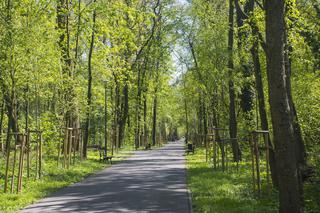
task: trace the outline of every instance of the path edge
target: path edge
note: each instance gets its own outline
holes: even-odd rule
[[[188,199],[188,201],[189,213],[193,213],[192,198],[192,194],[189,188],[188,179],[188,171],[187,164],[188,162],[186,156],[184,156],[185,162],[185,174],[186,184],[186,188]]]
[[[189,213],[193,213],[192,200],[192,196],[191,192],[188,187],[188,183],[187,185],[187,187],[188,201]]]

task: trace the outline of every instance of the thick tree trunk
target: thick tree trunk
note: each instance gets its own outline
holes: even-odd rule
[[[291,60],[290,55],[292,51],[292,47],[290,45],[286,34],[285,36],[286,41],[285,50],[285,61],[286,79],[286,83],[289,102],[290,107],[292,110],[292,118],[293,122],[294,132],[296,143],[296,154],[298,165],[301,170],[302,174],[303,173],[308,170],[307,160],[307,156],[301,130],[295,106],[292,95],[291,88]]]
[[[156,136],[157,120],[157,106],[158,102],[157,97],[157,91],[154,93],[156,93],[153,101],[153,117],[152,132],[152,145],[155,146],[156,144]]]
[[[92,58],[94,45],[95,35],[96,12],[94,9],[93,14],[93,24],[91,38],[89,53],[88,58],[88,79],[87,98],[87,109],[85,125],[85,129],[83,147],[83,157],[86,158],[87,156],[87,147],[89,139],[90,132],[90,118],[91,112],[92,92]]]
[[[118,109],[119,95],[118,82],[115,75],[114,74],[115,85],[114,92],[112,89],[111,98],[113,102],[113,116],[112,133],[112,138],[111,155],[115,154],[114,153],[114,148],[117,146],[118,142]]]
[[[185,142],[188,143],[189,137],[189,125],[188,112],[187,101],[185,97],[184,101],[185,115],[185,125],[186,129],[185,138]]]
[[[297,163],[298,170],[298,174],[301,199],[302,205],[303,203],[303,182],[313,175],[314,171],[314,169],[307,164],[307,156],[305,147],[299,122],[298,117],[292,95],[291,88],[291,60],[290,55],[292,51],[292,47],[290,45],[287,36],[287,32],[285,35],[286,44],[285,47],[285,63],[286,83],[287,91],[293,124],[293,128],[295,141],[295,151]]]
[[[288,96],[288,89],[285,65],[285,36],[286,32],[285,15],[285,0],[268,0],[266,3],[266,33],[267,55],[267,68],[269,88],[269,96],[270,108],[272,119],[277,164],[279,183],[279,190],[280,212],[283,213],[289,212],[296,213],[303,212],[302,203],[301,183],[299,180],[299,169],[297,166],[297,161],[295,147],[294,122],[292,116],[292,110],[290,104],[290,100]]]
[[[8,127],[6,143],[6,152],[8,152],[10,148],[11,137],[10,136],[10,132],[17,133],[19,132],[18,117],[17,106],[17,102],[15,90],[14,91],[15,86],[15,82],[12,78],[13,87],[11,88],[13,88],[11,92],[11,97],[8,97],[8,94],[5,96],[6,102],[5,104],[7,108],[8,116]],[[18,140],[20,140],[20,137],[18,137]]]
[[[125,85],[123,89],[123,100],[121,106],[121,116],[122,114],[119,124],[119,139],[118,148],[122,148],[120,147],[122,146],[125,134],[125,127],[127,122],[129,110],[129,97],[128,90],[129,88],[127,83],[125,83]]]
[[[234,66],[233,59],[234,34],[234,2],[233,0],[229,0],[229,24],[228,41],[228,45],[229,59],[228,63],[229,75],[229,122],[229,128],[230,138],[237,138],[237,121],[236,114],[235,97],[235,93],[233,77]],[[239,160],[240,153],[240,149],[237,141],[235,139],[232,145],[233,157],[234,161],[238,162]]]
[[[203,120],[202,122],[203,117],[202,104],[202,98],[200,94],[199,95],[198,111],[198,136],[197,136],[199,140],[198,141],[199,145],[204,145],[202,144],[203,140],[202,142],[203,126]]]
[[[207,146],[208,141],[207,140],[208,129],[207,114],[205,99],[202,94],[202,101],[201,105],[202,109],[202,115],[203,129],[203,133],[202,133],[204,138],[204,142],[205,144],[203,145]]]
[[[136,101],[135,116],[136,120],[135,135],[135,148],[137,149],[139,147],[140,141],[140,123],[141,115],[140,117],[141,99],[141,94],[142,88],[141,84],[142,80],[141,73],[141,69],[138,68],[138,78],[137,85],[138,83],[137,94]]]
[[[16,84],[16,71],[13,65],[14,56],[9,50],[9,53],[5,52],[4,59],[8,61],[8,65],[3,68],[8,72],[9,78],[10,84],[9,82],[10,87],[5,84],[5,77],[0,71],[0,81],[3,94],[4,104],[6,106],[8,118],[8,127],[6,145],[6,153],[9,149],[10,145],[10,130],[15,133],[19,132],[18,119],[18,107],[17,103]],[[13,32],[12,11],[14,7],[13,1],[9,0],[6,2],[5,14],[6,30],[5,37],[8,42],[4,44],[8,49],[12,49],[14,44],[13,41]]]
[[[115,133],[114,140],[115,138],[114,144],[116,149],[118,149],[119,143],[119,137],[120,115],[120,84],[117,79],[115,79],[116,83],[115,92],[115,115],[114,113],[115,119]]]
[[[70,12],[69,10],[70,2],[65,0],[57,0],[57,23],[58,27],[57,28],[59,34],[59,39],[58,44],[60,48],[61,52],[62,77],[63,84],[68,86],[64,88],[61,88],[61,92],[59,93],[61,96],[60,98],[64,100],[67,106],[65,111],[63,115],[64,119],[65,127],[70,128],[74,127],[76,123],[79,120],[77,114],[73,101],[75,94],[72,84],[68,81],[72,78],[72,61],[70,55],[70,37],[69,20]]]
[[[107,104],[108,100],[107,89],[107,82],[105,82],[104,89],[105,89],[104,93],[105,91],[104,98],[104,153],[107,157],[108,151],[108,108]]]
[[[146,71],[148,63],[148,58],[145,58],[144,60],[144,64],[143,69],[140,69],[140,67],[138,67],[138,80],[137,84],[138,84],[136,101],[136,105],[135,114],[136,120],[135,137],[135,147],[136,149],[139,148],[140,143],[141,125],[141,116],[140,112],[141,106],[141,98],[146,75]],[[146,92],[145,90],[144,92]]]
[[[147,96],[145,92],[144,97],[144,104],[143,108],[144,106],[143,115],[143,121],[144,125],[143,136],[144,145],[146,146],[149,142],[148,141],[148,133],[149,135],[148,131],[147,118]]]
[[[154,147],[156,145],[156,141],[157,125],[157,115],[158,101],[158,97],[159,79],[159,69],[160,63],[159,58],[156,65],[156,71],[155,75],[156,75],[155,79],[156,83],[156,87],[154,92],[153,109],[153,115],[152,132],[152,143]],[[158,36],[158,40],[161,40],[161,38],[162,37]]]

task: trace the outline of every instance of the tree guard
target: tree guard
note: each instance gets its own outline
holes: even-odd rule
[[[43,164],[42,160],[43,150],[42,131],[40,130],[32,130],[28,129],[27,134],[26,143],[26,147],[27,167],[27,177],[30,178],[30,168],[32,165],[32,155],[35,155],[35,168],[36,166],[35,173],[35,179],[41,178],[42,176],[42,170]]]
[[[13,147],[9,142],[10,146],[5,148],[7,149],[6,157],[6,164],[5,177],[4,192],[7,193],[9,189],[9,181],[10,183],[10,193],[14,193],[15,179],[17,175],[16,188],[17,186],[16,191],[18,193],[22,191],[22,180],[23,176],[24,158],[25,149],[26,135],[22,133],[9,133],[8,136],[10,141],[13,136],[14,142]],[[15,174],[16,170],[17,162],[18,159],[18,169],[17,174]],[[12,150],[13,152],[13,158],[10,157]]]
[[[81,161],[82,160],[83,140],[83,130],[80,128],[64,128],[66,129],[61,129],[60,134],[60,140],[58,143],[58,148],[57,146],[58,152],[58,166],[61,158],[61,154],[63,154],[63,158],[62,163],[63,168],[69,169],[71,165],[75,165],[76,163],[77,155]]]
[[[258,196],[262,195],[261,194],[261,185],[262,187],[261,178],[261,173],[260,154],[260,150],[265,152],[266,163],[265,164],[266,174],[265,179],[266,177],[266,187],[268,195],[270,195],[272,185],[270,179],[270,175],[269,154],[269,149],[274,147],[269,147],[269,131],[261,130],[256,130],[252,132],[251,132],[250,136],[251,158],[252,180],[253,187],[253,191],[258,193]],[[260,138],[262,137],[264,142],[263,144],[259,144],[259,138]]]

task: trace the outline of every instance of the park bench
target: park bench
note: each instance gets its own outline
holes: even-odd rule
[[[100,148],[99,151],[100,162],[110,162],[108,163],[112,164],[112,157],[114,156],[107,156],[103,148]]]
[[[151,144],[149,142],[145,147],[146,150],[151,150]]]
[[[99,145],[91,145],[86,148],[91,149],[94,151],[99,151],[99,161],[102,162],[110,162],[108,163],[112,164],[112,156],[107,156],[105,152],[104,147],[102,147]]]
[[[187,150],[186,151],[188,155],[191,151],[194,155],[195,146],[196,145],[194,145],[190,143],[188,144],[187,145]]]

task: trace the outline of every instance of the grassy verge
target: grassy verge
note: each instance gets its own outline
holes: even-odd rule
[[[249,164],[241,164],[238,171],[234,168],[229,170],[230,171],[223,172],[219,169],[215,170],[212,167],[212,163],[205,163],[205,149],[197,149],[194,155],[191,154],[187,156],[187,172],[188,186],[191,191],[193,208],[194,212],[235,213],[270,213],[277,212],[277,196],[274,191],[270,196],[264,195],[259,199],[254,196],[252,191],[251,176]]]
[[[45,159],[44,162],[43,178],[40,180],[34,180],[34,176],[27,180],[24,177],[23,188],[23,192],[19,194],[9,194],[11,193],[4,194],[2,186],[3,186],[3,168],[1,168],[1,177],[0,208],[0,212],[7,213],[16,212],[20,209],[30,204],[35,202],[40,199],[47,196],[61,188],[65,187],[71,184],[78,182],[82,180],[86,177],[100,170],[109,166],[109,164],[101,163],[99,161],[98,153],[93,151],[89,153],[87,161],[79,161],[73,166],[68,170],[61,168],[61,165],[57,167],[57,162],[51,158]],[[113,163],[117,163],[131,155],[131,152],[127,150],[119,152],[113,160]],[[0,163],[3,165],[3,162]]]

